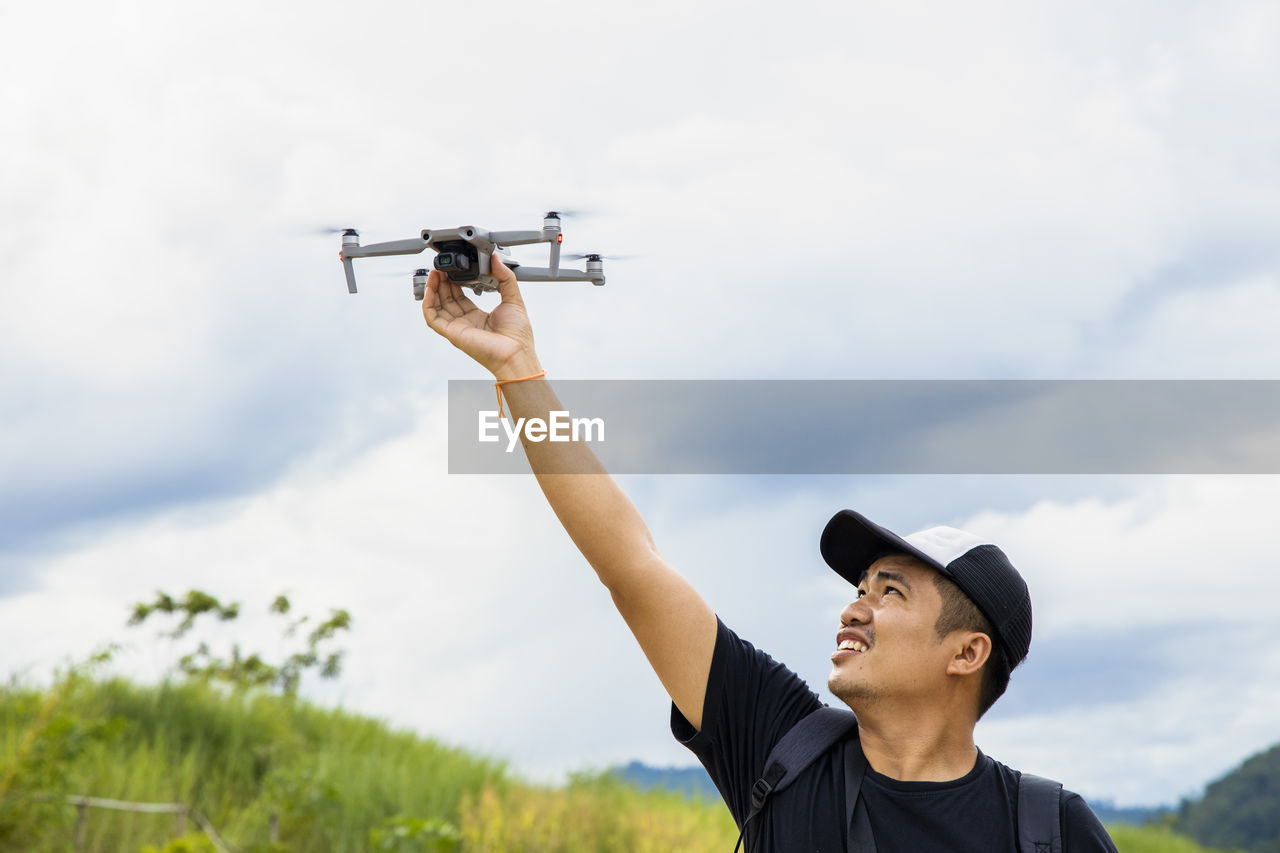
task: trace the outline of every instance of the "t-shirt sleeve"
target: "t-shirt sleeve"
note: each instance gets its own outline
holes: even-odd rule
[[[692,751],[707,770],[740,826],[750,809],[752,785],[763,771],[764,762],[773,746],[793,725],[824,704],[797,674],[745,641],[718,619],[718,631],[704,700],[702,730],[695,729],[673,704],[670,716],[673,736]]]
[[[1080,795],[1064,791],[1061,814],[1064,853],[1118,853],[1114,843],[1100,821]]]

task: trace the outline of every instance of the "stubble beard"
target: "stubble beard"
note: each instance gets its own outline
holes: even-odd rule
[[[860,708],[867,708],[879,702],[883,697],[883,691],[879,688],[862,681],[852,681],[848,675],[833,671],[828,680],[828,688],[834,696],[856,711]]]

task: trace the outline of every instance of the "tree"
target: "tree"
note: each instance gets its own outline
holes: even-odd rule
[[[1270,749],[1254,755],[1233,771],[1208,785],[1203,797],[1197,801],[1183,801],[1175,822],[1176,828],[1208,846],[1247,850],[1251,853],[1280,853],[1280,743]]]
[[[351,616],[345,609],[332,609],[328,619],[316,625],[306,636],[305,647],[278,663],[270,663],[258,653],[245,654],[238,643],[233,644],[228,657],[216,657],[205,642],[201,642],[195,650],[182,656],[178,662],[177,668],[188,677],[223,682],[242,688],[260,687],[277,690],[287,697],[295,696],[303,673],[314,668],[322,678],[334,678],[341,674],[343,650],[322,652],[320,646],[334,639],[338,631],[350,630]],[[177,640],[187,635],[199,617],[209,614],[221,621],[232,621],[240,615],[239,602],[224,604],[208,593],[194,589],[177,599],[159,590],[154,601],[135,604],[128,625],[140,625],[156,614],[182,615],[177,627],[163,634]],[[274,599],[268,609],[270,613],[287,619],[292,608],[289,598],[282,594]],[[304,616],[288,623],[284,630],[285,637],[293,637],[311,618]]]

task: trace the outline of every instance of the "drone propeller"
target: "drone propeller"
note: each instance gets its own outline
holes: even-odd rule
[[[419,267],[415,269],[404,269],[388,270],[372,273],[372,277],[383,278],[393,277],[402,278],[406,276],[411,276],[413,285],[412,290],[415,300],[420,301],[424,300],[426,279],[429,273],[428,269]]]
[[[349,233],[358,236],[360,231],[353,227],[326,227],[324,228],[314,229],[312,233],[320,235],[343,234]]]
[[[594,216],[595,212],[590,210],[561,208],[556,210],[551,210],[544,214],[544,218],[581,218]]]
[[[605,260],[620,261],[633,259],[639,257],[635,255],[606,255],[599,253],[576,253],[572,254],[563,255],[565,259],[600,261]]]
[[[371,273],[376,277],[391,277],[412,276],[421,274],[424,275],[428,273],[428,270],[420,268],[413,269],[401,269]]]

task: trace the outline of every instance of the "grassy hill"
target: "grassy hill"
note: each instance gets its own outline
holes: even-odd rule
[[[74,849],[76,808],[39,796],[75,794],[134,801],[186,803],[200,812],[233,847],[246,851],[436,851],[731,850],[738,833],[719,802],[689,801],[677,794],[643,793],[610,776],[578,777],[565,788],[549,789],[521,783],[498,762],[475,756],[362,717],[264,693],[229,693],[195,682],[148,687],[112,680],[79,682],[61,693],[6,687],[0,693],[0,850],[65,851]],[[163,848],[175,832],[175,817],[93,809],[88,816],[85,850],[116,852]]]
[[[370,719],[260,692],[229,692],[192,682],[145,687],[118,680],[71,679],[49,692],[10,686],[0,689],[0,850],[65,851],[76,849],[77,809],[54,797],[79,794],[133,801],[186,803],[200,813],[234,849],[254,853],[285,851],[538,851],[546,853],[593,851],[728,853],[738,834],[720,801],[658,790],[642,791],[612,774],[576,777],[562,789],[531,786],[511,775],[499,761],[474,756]],[[174,815],[88,810],[83,850],[116,853],[207,853],[214,850],[190,821],[181,840]],[[1166,829],[1117,827],[1113,830],[1121,853],[1211,853]]]
[[[1237,848],[1254,853],[1280,853],[1280,744],[1248,759],[1238,768],[1208,785],[1203,798],[1182,803],[1174,825],[1177,829],[1205,843]]]

